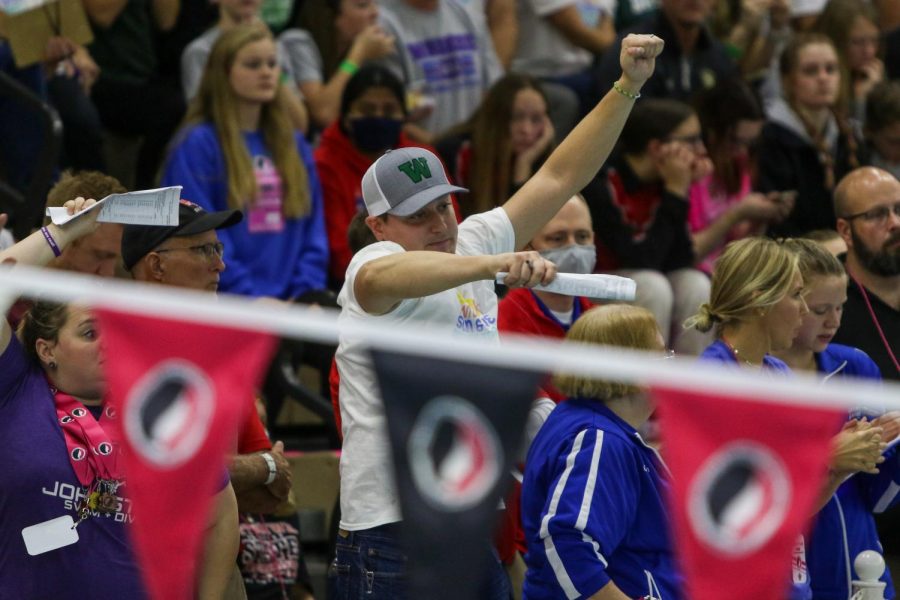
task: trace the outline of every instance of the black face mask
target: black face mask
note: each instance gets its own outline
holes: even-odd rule
[[[362,117],[349,120],[349,133],[356,146],[364,152],[375,152],[395,148],[398,142],[403,121],[396,119],[380,117]]]

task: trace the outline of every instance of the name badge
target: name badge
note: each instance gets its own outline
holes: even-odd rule
[[[22,534],[28,554],[34,556],[77,543],[79,539],[77,531],[74,527],[74,522],[71,515],[67,515],[24,528]]]

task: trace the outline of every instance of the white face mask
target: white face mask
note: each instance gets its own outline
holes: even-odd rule
[[[539,251],[542,256],[556,265],[558,272],[563,273],[588,274],[592,273],[594,269],[596,261],[596,248],[594,244],[580,245],[579,243],[567,246]]]

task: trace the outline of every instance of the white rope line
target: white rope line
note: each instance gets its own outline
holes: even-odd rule
[[[338,311],[294,305],[283,307],[243,297],[223,294],[216,297],[210,293],[19,266],[0,269],[0,310],[20,296],[64,302],[72,302],[129,313],[259,331],[322,343],[336,343],[339,335],[361,339],[375,348],[464,362],[543,372],[566,371],[596,378],[626,381],[731,396],[753,395],[770,403],[851,408],[865,405],[900,411],[900,385],[888,382],[830,380],[826,386],[812,374],[797,373],[791,379],[720,366],[714,363],[699,363],[694,357],[663,360],[656,355],[618,348],[570,344],[530,337],[504,335],[500,346],[459,335],[448,335],[448,331],[423,324],[405,327],[380,322],[376,317],[365,323],[338,322]]]

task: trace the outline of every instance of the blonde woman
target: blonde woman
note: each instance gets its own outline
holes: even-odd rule
[[[729,364],[741,369],[753,369],[789,377],[791,370],[785,363],[771,354],[789,349],[802,328],[804,318],[809,312],[804,295],[805,289],[797,254],[784,243],[754,236],[730,243],[716,263],[712,277],[710,302],[702,305],[699,312],[684,324],[705,331],[715,329],[716,339],[701,355],[701,359]],[[829,476],[819,498],[817,509],[825,506],[845,478],[859,471],[878,473],[877,465],[885,460],[880,456],[885,444],[881,443],[882,428],[863,424],[845,429],[833,439],[831,456],[827,457]],[[809,578],[795,577],[790,598],[796,600],[809,597],[810,589]]]
[[[742,367],[764,368],[787,373],[788,368],[782,361],[770,355],[771,351],[789,348],[802,323],[802,318],[808,311],[803,296],[803,281],[798,268],[796,255],[778,242],[766,238],[754,237],[730,243],[716,264],[712,277],[710,301],[701,305],[699,312],[685,322],[685,327],[707,332],[714,329],[716,340],[701,354],[701,358],[736,364]]]
[[[329,249],[323,219],[322,195],[310,148],[300,135],[294,132],[286,113],[287,89],[282,85],[272,33],[260,25],[243,25],[223,33],[212,48],[197,96],[192,100],[184,126],[175,140],[164,169],[162,185],[183,185],[182,196],[210,211],[241,209],[246,216],[240,225],[220,233],[228,269],[222,273],[218,290],[245,295],[292,299],[325,288]]]
[[[803,318],[801,328],[791,347],[776,353],[791,369],[818,372],[826,376],[848,376],[881,379],[881,374],[876,364],[862,351],[845,345],[831,343],[841,324],[843,307],[847,300],[847,274],[841,262],[821,244],[808,239],[790,239],[784,244],[798,256],[798,265],[804,281],[805,298],[810,310]]]
[[[528,454],[522,492],[522,519],[528,545],[526,577],[523,596],[527,600],[569,598],[624,600],[639,597],[681,599],[682,578],[677,570],[668,535],[668,514],[664,498],[668,472],[656,451],[645,444],[637,431],[648,419],[654,409],[646,390],[631,384],[590,379],[573,375],[559,375],[553,381],[569,398],[554,409],[533,441]],[[566,341],[608,345],[664,353],[663,339],[653,314],[644,308],[626,305],[605,305],[586,312],[570,329]]]

